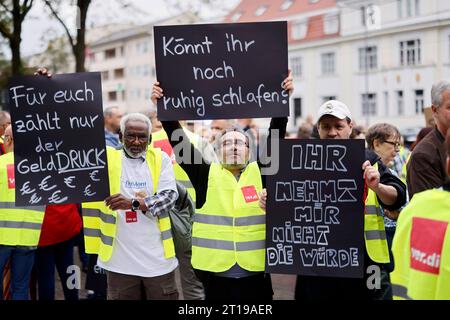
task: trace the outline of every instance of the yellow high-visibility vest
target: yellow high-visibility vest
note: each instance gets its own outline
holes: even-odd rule
[[[85,247],[87,253],[98,254],[100,259],[106,262],[111,258],[113,251],[117,226],[117,212],[110,210],[103,201],[100,202],[82,203],[82,209],[84,227]],[[111,195],[120,193],[120,181],[122,170],[122,151],[116,150],[107,146],[108,171],[110,192]],[[158,217],[158,225],[161,232],[165,258],[171,258],[175,256],[175,252],[171,230],[171,225],[168,213],[164,213]],[[146,158],[153,181],[153,193],[156,194],[162,165],[162,155],[161,150],[149,148]]]
[[[45,212],[45,206],[34,206],[20,207],[15,205],[15,182],[13,177],[8,175],[8,166],[10,171],[14,169],[14,154],[11,152],[4,155],[0,156],[0,245],[16,246],[35,247],[38,245]]]
[[[391,276],[394,299],[398,300],[411,299],[443,299],[450,300],[450,192],[436,189],[432,189],[415,194],[411,201],[402,211],[399,217],[393,242],[392,249],[395,262],[395,268]]]
[[[369,188],[367,197],[365,202],[364,228],[366,249],[369,256],[374,262],[381,263],[390,263],[388,244],[386,239],[386,235],[383,216],[377,197],[376,193]],[[378,170],[378,163],[373,166]]]
[[[192,244],[192,266],[197,269],[214,272],[222,272],[227,270],[237,263],[242,268],[249,271],[264,271],[265,267],[265,213],[259,206],[259,199],[258,194],[262,189],[261,173],[256,162],[252,162],[246,167],[238,182],[230,171],[215,163],[211,164],[208,180],[207,194],[205,204],[197,210],[194,218]]]
[[[196,193],[194,188],[186,172],[182,168],[176,161],[173,154],[173,151],[166,133],[163,128],[162,130],[152,133],[151,148],[158,148],[164,151],[173,159],[173,164],[175,179],[185,187],[194,203],[195,205],[196,197]],[[188,130],[184,130],[185,133],[194,147],[198,147],[198,143],[199,137],[194,134]]]

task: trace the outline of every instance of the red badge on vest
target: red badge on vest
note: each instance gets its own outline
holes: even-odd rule
[[[8,188],[10,189],[14,189],[15,187],[15,182],[14,169],[14,165],[12,164],[8,164],[7,166],[7,170]]]
[[[159,148],[164,152],[171,158],[173,164],[174,162],[175,164],[175,158],[173,153],[173,149],[169,141],[170,140],[164,139],[166,140],[161,140],[155,141],[154,140],[153,145],[155,148]]]
[[[241,188],[246,203],[257,201],[259,200],[259,198],[255,188],[255,186],[246,186]]]
[[[127,211],[126,214],[126,223],[133,223],[137,222],[137,212],[133,211]]]
[[[410,245],[410,262],[411,268],[416,270],[435,274],[439,274],[441,259],[441,254],[445,235],[448,224],[448,222],[438,221],[429,219],[414,217],[412,223],[412,227]]]

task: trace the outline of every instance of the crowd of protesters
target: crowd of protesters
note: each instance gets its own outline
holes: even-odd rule
[[[366,139],[366,161],[360,165],[369,191],[366,198],[365,231],[374,220],[379,232],[379,238],[369,238],[366,231],[364,265],[377,264],[382,271],[381,288],[367,288],[366,279],[298,276],[295,292],[296,300],[335,299],[390,299],[394,297],[417,299],[450,299],[450,269],[449,246],[450,230],[445,231],[440,246],[440,273],[427,276],[405,261],[411,258],[411,251],[406,251],[416,219],[413,207],[425,208],[428,199],[429,215],[423,214],[422,218],[450,223],[450,195],[449,190],[450,160],[450,82],[439,81],[431,91],[434,127],[423,128],[412,145],[407,146],[395,123],[378,123],[367,128],[356,126],[351,107],[340,101],[331,100],[318,107],[314,122],[311,116],[292,135],[286,132],[288,118],[272,118],[268,133],[260,129],[254,119],[220,120],[190,122],[158,121],[155,102],[165,94],[158,82],[154,84],[148,112],[127,114],[115,106],[104,109],[105,139],[108,150],[108,166],[113,169],[109,176],[111,195],[103,202],[83,204],[49,205],[43,210],[16,207],[10,203],[13,192],[8,185],[7,166],[13,164],[14,142],[10,115],[0,111],[0,271],[3,287],[2,299],[26,299],[55,300],[55,268],[58,272],[65,300],[79,300],[81,287],[71,285],[70,277],[74,260],[74,248],[78,247],[82,273],[87,272],[86,288],[90,299],[177,299],[202,300],[267,301],[272,299],[273,293],[270,274],[265,273],[265,178],[260,169],[259,148],[272,139],[272,129],[278,130],[280,139]],[[20,220],[21,226],[29,224],[31,215],[40,232],[10,234],[12,228],[21,228],[12,222],[12,215],[26,214],[27,218]],[[259,201],[248,203],[238,200],[240,190],[251,185]],[[289,73],[283,84],[286,91],[293,92],[293,79]],[[178,292],[174,270],[179,270],[182,291]],[[179,143],[183,150],[190,150],[189,155],[174,152]],[[381,210],[372,217],[368,209],[372,206]],[[38,69],[37,76],[48,75],[47,69]],[[173,133],[178,130],[183,139],[175,139]],[[419,283],[428,285],[426,289],[420,289]],[[427,193],[441,187],[438,193]]]

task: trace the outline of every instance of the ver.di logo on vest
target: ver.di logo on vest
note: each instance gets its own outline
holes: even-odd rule
[[[259,200],[259,198],[255,188],[255,186],[245,186],[241,188],[246,203],[257,201]]]
[[[441,255],[445,234],[448,226],[447,222],[415,217],[413,219],[410,244],[410,264],[411,268],[420,271],[435,274],[439,274],[441,259]]]
[[[7,176],[8,188],[10,189],[14,189],[15,187],[15,182],[14,169],[14,165],[12,164],[8,164],[7,167]]]

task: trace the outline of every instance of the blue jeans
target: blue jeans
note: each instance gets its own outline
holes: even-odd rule
[[[73,251],[74,247],[74,238],[67,241],[60,243],[43,247],[39,247],[36,252],[36,259],[35,268],[38,286],[38,300],[55,300],[55,265],[60,277],[65,299],[68,300],[78,300],[78,288],[69,288],[67,285],[67,279],[73,274],[68,271],[68,267],[74,265]]]
[[[3,274],[5,266],[9,258],[11,258],[11,280],[10,291],[12,300],[29,300],[29,288],[31,272],[33,267],[35,255],[35,250],[25,249],[19,247],[0,245],[0,300],[3,300]]]

